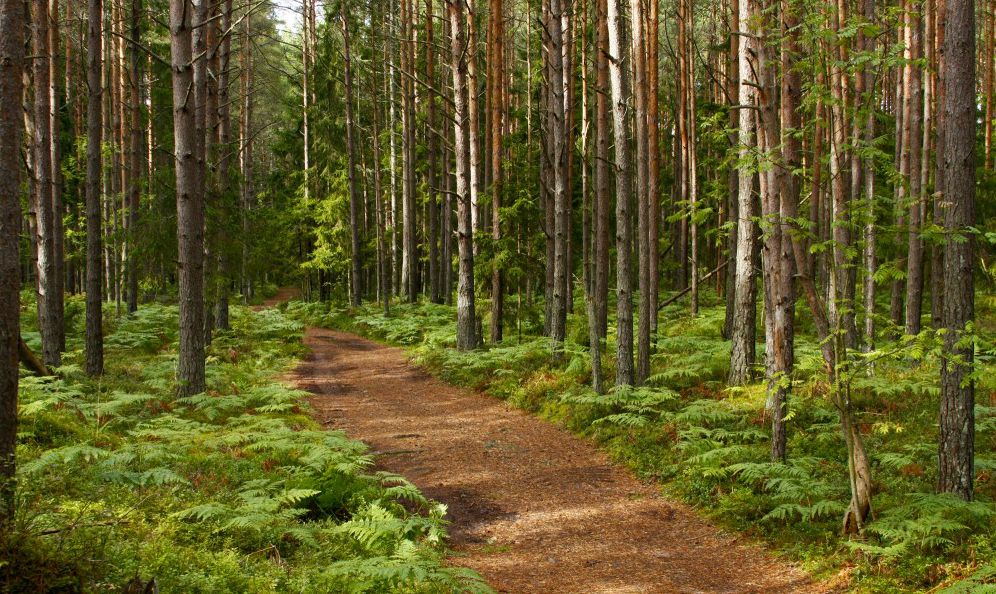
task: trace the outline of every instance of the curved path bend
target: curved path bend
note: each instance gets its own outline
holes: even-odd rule
[[[477,570],[497,591],[513,593],[746,593],[785,594],[827,592],[828,586],[814,583],[804,572],[755,545],[719,531],[682,504],[661,497],[653,486],[644,484],[590,443],[554,425],[507,406],[504,401],[443,383],[411,365],[404,351],[332,329],[307,328],[304,342],[311,352],[289,377],[296,386],[313,393],[314,415],[325,427],[339,429],[371,446],[382,469],[406,476],[429,497],[447,504],[453,553],[449,563]]]

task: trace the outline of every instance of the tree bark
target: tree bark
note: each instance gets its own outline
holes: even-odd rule
[[[467,44],[464,31],[465,19],[463,0],[447,0],[450,27],[452,68],[455,113],[454,146],[456,157],[456,186],[458,253],[459,266],[458,274],[457,317],[457,348],[464,351],[473,349],[476,345],[476,324],[474,296],[474,271],[473,232],[470,196],[471,192],[469,115],[468,111]]]
[[[975,386],[972,378],[974,342],[966,333],[974,318],[973,235],[970,229],[975,223],[976,63],[974,3],[968,0],[947,0],[945,8],[944,70],[942,76],[944,103],[944,229],[946,236],[944,259],[944,326],[946,330],[942,352],[939,457],[939,490],[970,500],[973,496],[974,464],[974,414]]]
[[[488,82],[490,89],[490,122],[492,238],[496,255],[492,268],[491,296],[492,302],[490,325],[490,337],[493,344],[501,343],[503,336],[504,285],[504,274],[498,258],[501,248],[502,232],[500,210],[502,206],[502,197],[504,177],[503,161],[504,149],[503,135],[507,110],[503,89],[505,78],[504,40],[505,36],[504,23],[505,18],[503,0],[491,0],[489,15],[489,47],[491,55],[488,64]]]
[[[191,22],[195,8],[190,0],[170,0],[171,59],[172,76],[174,144],[178,231],[179,329],[180,337],[177,379],[179,396],[189,396],[203,392],[205,388],[204,300],[204,204],[203,187],[200,182],[201,164],[197,137],[193,53]]]
[[[756,311],[756,277],[753,263],[756,239],[754,196],[754,175],[741,170],[739,176],[738,195],[737,236],[734,314],[731,336],[732,344],[730,373],[728,380],[731,385],[740,385],[748,382],[755,359]],[[739,125],[738,129],[739,159],[742,163],[749,161],[756,134],[756,117],[754,111],[758,102],[756,57],[761,50],[750,25],[758,19],[760,9],[756,0],[740,0],[737,21],[737,30],[741,35],[738,63],[740,83],[738,97]]]
[[[610,85],[609,80],[607,0],[596,0],[598,11],[597,17],[596,70],[595,164],[594,171],[595,182],[594,205],[594,239],[593,243],[594,285],[592,300],[594,311],[594,318],[599,337],[603,339],[607,336],[608,290],[610,271],[609,262],[610,208],[609,139],[610,141],[609,106]]]
[[[59,314],[61,310],[55,242],[57,222],[53,210],[52,147],[50,77],[50,61],[48,4],[46,0],[33,0],[32,30],[33,34],[32,52],[33,80],[36,91],[34,95],[34,133],[33,137],[35,186],[33,198],[37,215],[36,225],[38,240],[37,271],[37,299],[38,321],[42,337],[42,356],[47,366],[57,367],[61,364],[62,324]]]
[[[25,67],[25,54],[24,32],[29,21],[23,0],[0,0],[0,170],[5,172],[0,178],[0,278],[7,279],[0,284],[0,533],[5,533],[14,512],[16,458],[18,386],[19,309],[19,236],[21,226],[20,185],[23,116],[22,111],[23,78]]]
[[[361,302],[362,293],[360,227],[359,213],[360,203],[356,166],[356,134],[353,107],[353,86],[349,28],[344,0],[340,0],[339,15],[343,42],[344,78],[348,166],[350,233],[351,267],[350,302],[353,307],[358,307]]]
[[[95,376],[103,374],[102,287],[102,259],[103,253],[101,209],[102,143],[103,124],[102,115],[102,32],[102,0],[88,0],[87,77],[88,85],[87,120],[87,146],[86,159],[87,165],[85,199],[87,248],[86,295],[86,355],[85,370],[88,375]]]
[[[630,198],[632,191],[631,165],[628,147],[629,125],[627,118],[627,103],[629,99],[626,52],[623,46],[623,30],[621,0],[607,0],[608,56],[611,90],[613,106],[613,127],[615,144],[616,198],[617,304],[617,340],[616,385],[632,385],[634,381],[633,356],[633,321],[631,265]]]

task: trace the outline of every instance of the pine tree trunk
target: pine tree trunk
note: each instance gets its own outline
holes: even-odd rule
[[[754,196],[754,175],[746,175],[742,171],[739,176],[738,195],[737,236],[734,314],[731,336],[732,345],[730,374],[728,380],[731,385],[740,385],[748,382],[755,357],[756,313],[756,278],[753,264],[756,240]],[[757,70],[756,57],[760,49],[755,36],[744,34],[740,40],[738,64],[740,81],[738,97],[739,128],[738,139],[740,160],[746,162],[755,143],[756,117],[754,111],[757,106]],[[740,0],[737,21],[737,31],[750,34],[751,24],[758,19],[759,7],[756,0]]]
[[[633,61],[633,100],[635,120],[635,174],[637,211],[638,283],[640,294],[637,336],[637,352],[634,382],[641,385],[649,375],[651,326],[656,312],[650,309],[652,302],[649,296],[651,289],[649,250],[650,236],[650,198],[648,186],[648,162],[649,154],[647,122],[647,93],[646,26],[642,0],[630,0],[629,12]]]
[[[348,163],[349,203],[351,260],[350,302],[353,307],[357,307],[361,304],[362,288],[361,271],[359,201],[358,185],[356,166],[356,135],[353,108],[353,88],[349,28],[346,18],[345,1],[340,1],[339,16],[343,41],[344,79]]]
[[[544,11],[548,16],[545,29],[549,37],[547,54],[548,68],[549,101],[546,131],[551,143],[550,163],[552,172],[552,185],[550,189],[554,212],[553,231],[554,258],[553,265],[553,285],[550,335],[554,342],[554,349],[561,349],[566,333],[567,299],[566,292],[569,288],[568,252],[569,248],[568,227],[568,192],[564,159],[566,133],[565,128],[564,68],[563,55],[564,33],[562,26],[562,12],[564,8],[559,0],[547,0],[548,6]]]
[[[131,0],[131,44],[129,49],[131,72],[130,139],[130,184],[128,190],[127,226],[128,230],[128,257],[126,261],[127,295],[127,309],[129,313],[136,312],[138,305],[138,274],[135,251],[137,240],[137,226],[141,191],[142,149],[141,145],[143,132],[140,112],[141,98],[140,81],[142,77],[141,66],[142,62],[139,44],[141,33],[142,0]]]
[[[603,339],[607,336],[608,289],[610,273],[609,260],[610,210],[609,139],[610,135],[609,112],[609,67],[607,51],[608,43],[607,0],[596,0],[597,8],[597,42],[595,47],[596,77],[595,155],[594,176],[595,189],[594,198],[594,229],[593,254],[594,276],[593,305],[595,322],[599,337]]]
[[[103,123],[102,118],[102,51],[103,47],[102,16],[103,9],[102,0],[88,0],[87,72],[88,88],[87,117],[86,188],[85,209],[87,246],[86,253],[86,355],[85,370],[88,375],[95,376],[103,374],[102,287],[102,259],[103,255],[101,210],[102,144]]]
[[[415,92],[413,80],[415,75],[414,29],[412,0],[402,0],[401,5],[402,31],[401,56],[401,67],[404,74],[401,84],[402,102],[402,123],[403,127],[402,142],[403,157],[402,244],[402,258],[401,281],[406,299],[413,304],[417,298],[417,240],[416,236],[415,171],[416,140],[415,135]]]
[[[60,42],[60,13],[58,0],[49,0],[49,86],[45,91],[49,93],[49,105],[51,168],[51,201],[53,217],[53,244],[54,290],[57,296],[53,303],[55,308],[54,317],[54,326],[56,330],[60,353],[66,349],[66,336],[64,319],[65,271],[65,231],[63,222],[65,213],[63,190],[61,137],[62,106],[63,90],[59,85],[62,78],[59,66]]]
[[[974,320],[974,239],[969,230],[975,223],[976,64],[974,3],[968,0],[947,0],[944,13],[945,31],[943,51],[945,63],[942,82],[945,118],[942,133],[944,137],[944,229],[947,236],[944,255],[944,326],[946,330],[942,352],[939,457],[939,491],[955,494],[967,500],[973,498],[974,462],[974,416],[975,384],[970,375],[973,369],[974,342],[965,338],[966,326]]]
[[[195,9],[189,0],[170,0],[170,15],[175,167],[178,226],[179,333],[180,337],[177,379],[179,396],[188,396],[203,392],[205,388],[204,302],[204,204],[203,187],[200,182],[201,166],[195,105],[193,51],[191,21]]]
[[[37,273],[37,303],[39,328],[42,336],[42,353],[45,364],[50,367],[58,367],[61,359],[61,320],[59,316],[61,296],[58,291],[59,287],[55,248],[56,223],[52,198],[53,188],[52,171],[51,96],[48,91],[50,84],[50,61],[48,4],[46,0],[33,0],[32,37],[33,64],[34,100],[34,133],[33,137],[35,186],[33,198],[37,215],[36,225],[38,240]]]
[[[463,9],[463,0],[447,0],[450,25],[451,49],[455,115],[454,138],[454,148],[456,155],[456,185],[458,253],[457,348],[464,351],[473,349],[477,345],[474,295],[474,268],[473,233],[470,196],[471,192],[469,114],[468,104],[467,47],[465,32],[465,15]]]
[[[500,210],[502,206],[502,198],[504,175],[502,160],[504,153],[504,141],[503,137],[506,115],[505,95],[503,91],[505,72],[504,40],[505,36],[504,23],[505,18],[503,0],[491,0],[489,15],[489,46],[490,52],[488,82],[490,89],[489,96],[491,104],[490,121],[492,239],[497,253],[501,248],[502,232]],[[492,266],[490,338],[493,344],[501,343],[503,336],[504,280],[503,271],[496,258]]]
[[[5,533],[14,512],[17,428],[19,360],[18,349],[20,324],[19,279],[19,235],[21,224],[20,185],[23,116],[21,107],[25,64],[24,32],[29,21],[23,0],[0,0],[0,169],[6,173],[0,177],[0,278],[7,279],[0,284],[0,533]]]
[[[929,102],[929,97],[924,97],[921,67],[911,63],[910,68],[909,86],[910,118],[908,130],[908,160],[906,181],[909,189],[908,200],[906,271],[906,294],[905,333],[910,334],[919,334],[922,304],[924,262],[923,258],[924,250],[921,236],[923,218],[923,207],[921,162],[924,155],[922,151],[925,100]],[[907,6],[910,13],[910,53],[913,60],[921,59],[923,51],[922,21],[914,12],[921,10],[910,1]]]
[[[632,385],[634,381],[633,356],[633,318],[631,264],[630,197],[633,190],[631,174],[631,165],[628,147],[629,125],[627,118],[627,105],[629,98],[629,89],[627,72],[629,64],[623,44],[623,29],[621,0],[607,0],[608,56],[613,113],[613,125],[615,146],[616,194],[617,307],[617,342],[616,385]]]

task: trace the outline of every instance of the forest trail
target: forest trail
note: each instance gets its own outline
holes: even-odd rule
[[[448,562],[476,570],[500,593],[750,593],[783,594],[827,592],[828,587],[813,583],[805,573],[752,544],[743,543],[713,527],[684,505],[663,498],[592,445],[563,429],[508,406],[501,400],[443,383],[410,364],[404,351],[347,333],[307,327],[304,341],[310,352],[289,377],[298,388],[313,392],[314,415],[325,427],[339,429],[371,445],[381,469],[407,476],[429,497],[447,504],[453,553]],[[282,292],[273,302],[290,295]]]

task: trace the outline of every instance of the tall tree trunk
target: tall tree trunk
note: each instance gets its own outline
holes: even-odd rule
[[[20,184],[23,115],[21,107],[25,64],[24,32],[29,21],[23,0],[0,0],[0,169],[6,173],[0,177],[0,278],[7,279],[0,284],[0,533],[5,533],[14,512],[17,427],[19,321],[19,250],[19,234],[21,225]]]
[[[554,349],[561,349],[566,333],[567,301],[566,292],[569,288],[568,252],[569,248],[568,227],[569,208],[567,203],[569,199],[564,161],[565,141],[566,134],[565,127],[564,69],[563,56],[564,32],[562,28],[562,13],[564,9],[560,0],[547,0],[548,6],[544,12],[548,15],[545,30],[549,37],[547,50],[549,97],[546,131],[551,143],[550,165],[552,169],[552,184],[550,192],[554,208],[553,236],[554,240],[553,286],[550,335],[554,342]]]
[[[136,312],[138,305],[138,275],[135,251],[139,206],[141,191],[142,149],[141,145],[143,132],[140,113],[141,97],[140,81],[142,77],[141,67],[142,61],[140,46],[142,7],[142,0],[131,0],[131,44],[129,49],[131,70],[130,149],[129,177],[127,221],[128,237],[128,257],[126,261],[127,295],[127,312]]]
[[[63,223],[65,211],[63,193],[61,130],[63,91],[59,84],[62,78],[59,66],[60,50],[60,13],[58,0],[49,0],[49,86],[45,91],[49,93],[49,105],[51,169],[51,204],[53,216],[53,241],[54,289],[57,296],[53,303],[55,307],[54,324],[59,342],[60,353],[66,349],[66,338],[64,318],[65,273],[65,231]]]
[[[59,287],[55,248],[56,222],[53,207],[52,153],[50,75],[49,63],[51,59],[48,30],[49,26],[48,5],[47,0],[33,0],[33,54],[34,110],[34,134],[33,139],[35,188],[34,198],[37,215],[36,225],[38,240],[37,275],[37,302],[39,326],[42,337],[43,360],[48,367],[58,367],[61,359],[62,327],[59,315],[62,296],[58,293]]]
[[[428,260],[429,292],[430,300],[434,303],[441,303],[440,236],[439,204],[440,188],[439,166],[440,162],[440,133],[437,115],[437,98],[435,92],[430,92],[426,98],[427,107],[428,151],[427,176],[427,210],[428,236],[425,241]],[[435,63],[437,50],[434,40],[434,28],[435,12],[432,0],[426,0],[425,45],[425,60],[426,84],[435,87],[436,83]]]
[[[404,75],[401,83],[403,132],[402,137],[403,160],[402,243],[402,260],[401,281],[406,299],[413,304],[417,298],[417,243],[416,232],[415,171],[416,146],[415,129],[415,92],[414,81],[415,71],[414,10],[412,4],[413,0],[401,0],[402,33],[401,54],[401,68]]]
[[[593,304],[595,320],[599,337],[603,339],[607,336],[608,288],[610,272],[609,265],[610,206],[609,139],[610,135],[609,112],[609,97],[610,91],[609,78],[607,0],[596,0],[598,12],[597,17],[597,42],[595,46],[596,78],[595,157],[594,175],[595,179],[594,208],[593,222],[594,226],[593,256],[594,274]]]
[[[924,94],[922,70],[918,64],[909,64],[910,75],[907,81],[909,88],[910,118],[908,143],[908,161],[906,182],[908,186],[908,216],[906,266],[906,295],[905,330],[907,334],[917,334],[920,330],[924,278],[923,242],[920,236],[923,222],[923,206],[921,162],[924,155],[922,151],[924,133],[923,129],[925,100],[929,102],[929,95],[925,98]],[[910,51],[912,60],[920,60],[923,52],[922,22],[916,12],[922,10],[910,0],[908,7],[910,22]]]
[[[474,269],[473,232],[470,196],[471,192],[469,115],[468,102],[467,52],[468,48],[465,33],[465,18],[463,0],[447,0],[450,25],[451,51],[455,113],[454,148],[456,155],[456,182],[458,257],[459,263],[457,309],[457,349],[470,350],[476,346],[476,324],[474,294]]]
[[[175,165],[178,227],[179,331],[180,337],[177,379],[179,396],[195,395],[205,390],[204,300],[204,202],[203,187],[200,183],[201,163],[199,159],[198,132],[196,125],[196,94],[190,91],[195,87],[191,20],[195,9],[190,0],[170,0],[170,16]]]
[[[633,321],[631,265],[630,196],[632,192],[631,164],[628,147],[629,127],[627,119],[627,105],[629,97],[626,52],[623,46],[623,29],[621,0],[607,0],[607,58],[609,62],[610,82],[613,107],[613,125],[615,145],[616,200],[617,304],[617,342],[616,385],[632,385],[634,381],[633,356]]]
[[[728,380],[733,386],[747,383],[755,358],[756,312],[756,278],[753,264],[756,241],[754,195],[754,175],[741,171],[739,177],[738,200],[734,322],[731,335],[732,345],[730,374]],[[759,17],[759,7],[756,0],[740,0],[737,30],[741,34],[738,63],[740,83],[738,97],[739,126],[738,140],[740,161],[745,162],[749,159],[756,134],[756,117],[754,111],[758,105],[756,56],[760,50],[752,25]]]
[[[944,228],[946,235],[944,259],[944,326],[946,330],[942,352],[939,457],[939,489],[969,500],[973,497],[974,463],[974,406],[975,386],[971,374],[973,369],[974,341],[966,340],[966,327],[974,320],[973,235],[969,230],[975,223],[975,154],[976,132],[975,20],[974,3],[968,0],[947,0],[944,15],[946,29],[943,50],[945,65],[942,76],[944,104]]]
[[[103,127],[102,114],[102,59],[103,37],[102,0],[88,0],[87,70],[88,90],[87,115],[86,190],[85,209],[87,246],[86,253],[86,355],[85,370],[88,375],[95,376],[103,374],[102,287],[102,262],[103,252],[102,237],[101,200],[102,138]]]
[[[652,319],[657,313],[650,309],[652,302],[649,296],[651,289],[649,250],[650,236],[650,198],[648,186],[648,161],[649,157],[647,109],[647,93],[646,26],[642,0],[630,0],[629,10],[634,77],[632,90],[635,120],[635,172],[637,211],[638,283],[640,294],[639,306],[636,367],[634,381],[641,385],[649,375],[650,365],[650,346]]]
[[[356,135],[353,108],[353,91],[349,28],[346,15],[345,0],[340,0],[339,15],[343,40],[344,82],[346,113],[346,121],[348,164],[350,233],[351,255],[351,270],[350,301],[352,306],[357,307],[361,304],[362,291],[360,241],[359,200],[356,164],[356,154],[357,148],[355,139]]]
[[[489,72],[488,76],[490,109],[491,193],[492,235],[496,257],[492,266],[491,293],[492,302],[490,328],[491,343],[501,343],[503,336],[504,283],[504,274],[496,254],[501,250],[502,232],[500,210],[502,206],[502,198],[504,175],[502,160],[504,155],[504,143],[503,136],[506,116],[505,94],[503,90],[505,78],[504,68],[505,64],[504,47],[505,34],[504,23],[505,18],[503,0],[491,0],[489,15],[489,41],[488,46],[491,54],[488,63]]]
[[[727,100],[731,105],[728,122],[730,150],[739,152],[738,137],[739,111],[734,107],[739,98],[739,50],[740,36],[736,30],[739,12],[739,0],[730,0],[731,10],[730,16],[731,26],[727,66],[728,73],[727,82]],[[739,195],[739,168],[731,164],[728,174],[727,186],[728,220],[734,223],[734,227],[728,232],[727,243],[727,261],[734,264],[737,260],[738,238],[737,230]],[[726,269],[725,318],[722,336],[728,339],[732,337],[736,306],[736,265],[727,264]]]

